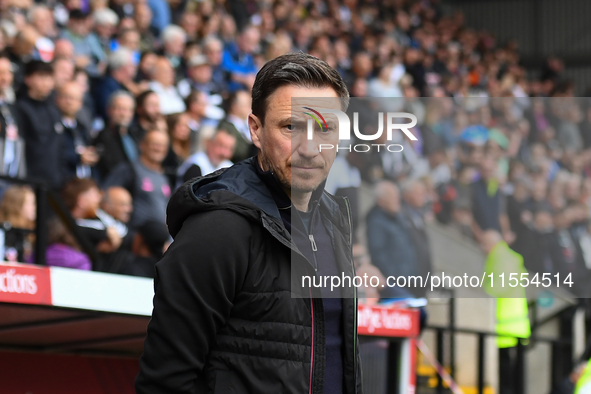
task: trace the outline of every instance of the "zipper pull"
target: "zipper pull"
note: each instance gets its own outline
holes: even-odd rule
[[[317,250],[317,246],[315,242],[314,238],[312,234],[311,235],[310,233],[309,238],[311,245],[313,251],[316,252]]]

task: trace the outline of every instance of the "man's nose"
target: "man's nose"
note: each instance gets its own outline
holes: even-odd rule
[[[313,139],[309,141],[303,132],[298,141],[291,141],[298,144],[297,151],[300,156],[309,157],[313,157],[319,154],[320,150],[319,149],[319,143]]]

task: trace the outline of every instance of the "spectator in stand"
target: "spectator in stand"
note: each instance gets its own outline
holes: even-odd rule
[[[194,152],[198,150],[200,141],[202,135],[201,131],[208,126],[216,127],[217,123],[213,120],[207,117],[208,107],[208,99],[206,95],[199,91],[192,91],[190,95],[185,100],[187,111],[186,113],[189,117],[188,124],[194,137],[194,144],[191,150]]]
[[[243,90],[239,90],[230,95],[226,103],[227,113],[225,119],[220,122],[218,126],[218,130],[225,130],[236,138],[236,146],[231,161],[236,163],[246,159],[256,154],[256,148],[252,142],[249,128],[247,120],[250,113],[252,100],[249,93]]]
[[[32,25],[41,35],[50,39],[55,40],[58,36],[58,31],[56,28],[52,10],[45,5],[37,4],[30,9],[28,15],[29,21]]]
[[[153,18],[152,12],[150,8],[147,4],[137,3],[135,8],[134,19],[136,23],[136,27],[141,35],[140,42],[140,49],[142,52],[154,50],[153,49],[156,45],[156,38],[154,33],[154,29],[150,26]]]
[[[367,215],[367,241],[372,263],[377,267],[384,276],[413,276],[419,274],[417,263],[417,252],[414,247],[413,241],[409,234],[408,228],[401,212],[401,202],[399,189],[395,184],[389,181],[381,181],[375,186],[376,204]],[[382,297],[396,296],[391,293],[390,287],[381,292]],[[417,289],[409,289],[412,293],[418,295]]]
[[[154,92],[150,90],[147,90],[136,97],[136,102],[137,106],[136,111],[136,117],[133,126],[136,130],[139,136],[143,136],[146,130],[154,128],[160,128],[164,130],[166,129],[166,122],[160,110],[160,103],[158,95]]]
[[[159,221],[148,221],[138,228],[133,241],[132,251],[133,253],[133,260],[128,262],[121,270],[120,273],[129,275],[153,278],[155,273],[155,265],[162,257],[170,242],[170,237],[166,228]]]
[[[133,209],[133,204],[131,195],[125,188],[115,186],[107,189],[103,194],[103,198],[101,202],[101,209],[116,220],[124,224],[129,223]]]
[[[258,29],[253,26],[247,26],[236,39],[236,43],[231,43],[227,45],[223,53],[222,68],[224,71],[230,74],[230,80],[228,83],[228,89],[231,93],[242,88],[251,91],[258,68],[254,59],[254,54],[259,44],[260,36]]]
[[[136,89],[133,80],[137,70],[133,58],[133,53],[125,48],[120,48],[109,55],[108,62],[108,73],[95,87],[94,92],[95,102],[97,106],[96,110],[98,115],[106,121],[107,117],[107,106],[109,99],[113,93],[122,90],[128,90],[133,94],[141,92],[134,92]]]
[[[35,228],[36,222],[36,199],[33,190],[28,186],[10,186],[5,192],[0,205],[0,218],[2,238],[0,245],[0,259],[13,262],[26,262],[32,251],[32,232]]]
[[[134,128],[130,128],[133,117],[135,106],[135,102],[133,96],[129,93],[125,91],[118,91],[111,96],[108,108],[108,121],[107,125],[98,135],[93,143],[100,157],[97,167],[100,175],[103,179],[118,165],[123,162],[132,162],[138,159],[138,144],[142,137]]]
[[[77,116],[82,107],[83,101],[83,92],[76,82],[68,82],[63,85],[57,90],[56,103],[61,115],[61,127],[63,135],[62,152],[61,157],[62,163],[63,178],[66,182],[75,177],[80,178],[91,178],[93,175],[93,167],[97,164],[99,157],[94,146],[90,146],[90,141],[89,130],[85,127],[83,123],[78,121]]]
[[[227,90],[226,74],[222,66],[223,54],[223,42],[217,38],[212,36],[208,36],[203,41],[203,51],[212,70],[212,76],[211,81],[215,86],[214,91],[224,95]]]
[[[50,64],[37,60],[33,60],[27,64],[25,72],[26,95],[18,100],[17,105],[19,116],[19,127],[25,141],[28,176],[48,183],[52,187],[58,189],[62,186],[63,181],[60,163],[60,157],[62,140],[61,129],[61,116],[53,101],[51,94],[54,87],[53,71]]]
[[[74,76],[75,66],[73,59],[63,58],[55,58],[52,63],[53,71],[54,71],[55,89],[57,90],[64,84],[73,80]]]
[[[166,207],[171,194],[171,190],[168,179],[165,174],[162,164],[168,152],[169,146],[169,138],[166,132],[156,129],[147,131],[140,145],[140,158],[132,163],[121,163],[109,176],[105,181],[105,188],[120,186],[126,188],[133,197],[133,212],[131,224],[137,227],[149,221],[156,221],[165,227]]]
[[[514,239],[514,235],[511,231],[506,211],[506,203],[504,195],[499,187],[498,163],[489,156],[485,156],[479,164],[480,179],[472,184],[472,187],[474,227],[476,234],[482,231],[491,229],[502,233],[508,243],[512,243]]]
[[[75,61],[74,47],[72,42],[65,38],[60,38],[55,41],[54,58],[56,59],[63,58]]]
[[[80,247],[73,236],[62,222],[60,218],[56,217],[52,217],[48,222],[48,245],[46,251],[46,265],[85,270],[92,270],[92,263],[88,256],[82,252]]]
[[[188,78],[181,80],[178,84],[178,90],[182,97],[185,98],[189,95],[192,90],[198,90],[209,96],[216,93],[216,87],[212,80],[212,69],[205,55],[197,55],[190,58],[187,65],[188,67],[187,72]]]
[[[163,49],[162,54],[169,62],[173,69],[174,73],[173,72],[174,77],[173,84],[179,79],[181,79],[184,71],[183,58],[187,36],[186,32],[180,27],[176,25],[168,25],[162,33]]]
[[[25,145],[22,136],[19,132],[18,117],[17,109],[15,107],[15,94],[12,87],[13,79],[12,65],[10,61],[7,57],[0,56],[0,174],[15,177],[23,178],[27,175],[26,166]]]
[[[131,50],[135,66],[139,65],[141,55],[140,50],[140,34],[136,29],[130,28],[125,29],[121,29],[117,35],[117,39],[111,40],[110,47],[111,51],[114,51],[121,47]]]
[[[168,154],[163,163],[166,172],[170,179],[170,184],[174,187],[176,180],[176,174],[179,167],[189,156],[193,145],[192,138],[193,138],[189,124],[189,115],[186,113],[179,113],[171,115],[167,118],[168,132],[170,139],[170,146]]]
[[[174,84],[175,82],[174,70],[169,60],[165,57],[159,57],[156,61],[154,72],[152,76],[152,80],[149,84],[150,89],[158,95],[160,102],[161,111],[163,115],[168,115],[176,113],[184,112],[186,108],[183,100]]]
[[[110,258],[120,247],[127,230],[125,226],[121,227],[116,225],[117,221],[99,209],[102,196],[101,192],[95,182],[91,179],[84,179],[74,178],[65,185],[61,193],[62,199],[69,210],[77,225],[78,230],[96,251],[100,253],[101,258],[93,269],[100,271],[109,271],[111,262]]]
[[[232,157],[236,142],[236,138],[225,130],[218,130],[214,136],[206,142],[206,146],[204,151],[200,151],[192,155],[178,168],[177,175],[177,186],[192,178],[209,174],[220,169],[234,165],[230,159]]]
[[[91,24],[89,20],[89,15],[85,12],[79,9],[74,9],[69,13],[68,28],[63,33],[63,37],[74,43],[74,50],[76,58],[76,66],[86,69],[89,74],[94,77],[100,75],[104,72],[106,56],[97,37],[91,30]]]
[[[427,275],[432,269],[432,263],[428,236],[426,231],[425,212],[427,205],[427,195],[428,191],[425,183],[419,180],[409,180],[402,185],[404,202],[402,211],[402,215],[405,221],[408,236],[416,253],[416,267],[419,274],[426,280]]]
[[[119,18],[115,12],[108,8],[104,8],[97,10],[93,13],[94,29],[97,37],[101,45],[102,50],[107,54],[110,50],[110,42],[117,30],[117,26],[119,23]]]

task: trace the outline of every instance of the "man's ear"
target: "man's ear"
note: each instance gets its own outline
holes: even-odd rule
[[[261,149],[262,131],[262,124],[259,118],[255,115],[251,113],[248,117],[248,124],[252,141],[255,146],[259,149]]]

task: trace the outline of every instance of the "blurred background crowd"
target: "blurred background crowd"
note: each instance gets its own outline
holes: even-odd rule
[[[573,98],[574,84],[562,77],[564,66],[559,58],[548,58],[535,79],[522,66],[516,42],[497,43],[493,35],[465,25],[462,13],[444,14],[438,0],[289,0],[285,1],[103,0],[4,0],[0,6],[0,172],[4,175],[0,219],[4,223],[2,255],[9,261],[34,261],[35,195],[30,187],[11,185],[7,177],[46,182],[60,196],[87,242],[85,246],[57,219],[49,221],[48,264],[148,276],[170,241],[165,228],[165,208],[170,195],[182,181],[209,173],[256,154],[247,128],[251,89],[257,70],[268,60],[291,51],[303,51],[323,59],[340,72],[357,101],[350,110],[366,105],[378,110],[379,104],[362,98],[387,97],[401,99],[399,108],[417,115],[416,142],[398,136],[404,152],[375,154],[341,151],[326,186],[329,192],[350,196],[357,226],[367,228],[354,252],[360,269],[379,270],[385,275],[427,272],[432,264],[424,225],[435,219],[476,240],[487,230],[496,230],[523,257],[530,272],[572,273],[579,278],[591,278],[591,230],[588,225],[591,202],[591,106],[586,100]],[[376,206],[361,218],[358,189],[365,184],[375,190]],[[391,239],[414,248],[396,248]],[[399,263],[391,265],[393,252]]]

